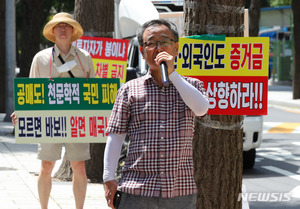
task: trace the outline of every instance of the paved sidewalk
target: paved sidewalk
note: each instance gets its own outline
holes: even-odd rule
[[[289,108],[293,108],[300,109],[300,99],[293,100],[293,95],[292,91],[293,91],[291,86],[275,85],[269,85],[268,96],[268,104],[271,105],[275,105],[284,107]]]
[[[11,123],[0,122],[0,209],[40,209],[37,188],[37,175],[39,172],[40,164],[40,160],[36,159],[37,145],[35,144],[15,144],[13,135],[12,134],[13,128]],[[72,190],[72,182],[63,182],[53,180],[51,195],[49,202],[49,209],[75,209],[75,205]],[[103,185],[99,184],[89,183],[87,187],[87,192],[85,206],[86,209],[108,209],[104,195]],[[56,171],[62,161],[57,161],[55,168]]]
[[[14,136],[12,135],[13,129],[12,123],[8,122],[3,122],[3,113],[0,116],[0,205],[0,209],[40,209],[37,190],[37,174],[39,173],[40,163],[36,158],[37,144],[15,144]],[[72,186],[71,182],[67,182],[53,181],[53,183],[49,205],[49,209],[74,209],[74,199],[72,191]],[[278,105],[291,108],[300,108],[300,100],[292,100],[292,88],[289,86],[275,86],[269,86],[268,99],[269,105]],[[103,184],[98,184],[88,183],[85,207],[87,209],[108,209],[104,196]],[[56,171],[62,161],[58,161],[55,168]],[[247,208],[245,204],[243,208]]]

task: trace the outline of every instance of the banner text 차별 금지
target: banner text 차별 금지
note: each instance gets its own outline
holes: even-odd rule
[[[129,42],[127,39],[118,39],[99,37],[95,37],[83,36],[72,44],[79,48],[81,48],[89,52],[92,58],[94,66],[95,72],[95,78],[119,78],[121,83],[126,83],[127,65],[127,54]]]

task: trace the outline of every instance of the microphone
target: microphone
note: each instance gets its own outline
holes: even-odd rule
[[[163,60],[160,64],[161,74],[162,79],[162,83],[164,87],[168,87],[169,85],[169,78],[168,74],[167,65]]]

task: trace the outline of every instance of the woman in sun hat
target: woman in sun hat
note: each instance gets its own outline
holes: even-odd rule
[[[73,27],[73,31],[71,40],[72,42],[75,41],[80,38],[83,34],[83,30],[80,24],[75,20],[72,17],[69,13],[62,12],[53,16],[52,20],[48,22],[45,26],[43,31],[43,35],[49,40],[54,43],[55,43],[55,37],[53,32],[53,28],[58,24],[60,23],[64,23],[68,24]]]
[[[82,77],[90,78],[95,76],[92,59],[89,53],[82,49],[76,47],[72,45],[72,42],[80,38],[83,34],[83,30],[81,26],[77,21],[73,19],[71,15],[64,12],[56,14],[44,27],[43,34],[48,40],[54,43],[54,46],[43,50],[37,53],[33,59],[30,71],[29,78],[47,78],[51,79],[57,77]],[[70,161],[73,172],[73,191],[75,200],[76,208],[77,209],[83,208],[86,193],[87,181],[85,166],[85,160],[90,159],[89,143],[65,143],[66,157]],[[43,209],[48,208],[48,202],[51,190],[52,182],[51,176],[56,160],[62,159],[61,158],[62,143],[40,143],[38,149],[38,157],[41,161],[41,167],[38,179],[38,189],[41,207]],[[17,117],[14,113],[11,115],[14,126],[17,122]]]

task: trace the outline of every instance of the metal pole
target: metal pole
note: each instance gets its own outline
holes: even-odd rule
[[[290,13],[290,23],[291,33],[290,40],[292,53],[291,58],[291,63],[292,75],[291,79],[292,77],[292,82],[294,82],[295,67],[294,64],[294,33],[293,35],[294,31],[293,15],[293,13]]]
[[[119,9],[120,1],[122,0],[115,0],[114,3],[114,15],[115,13],[114,18],[114,38],[119,39],[121,39],[122,38],[120,33],[119,22]]]
[[[14,103],[13,98],[14,94],[13,81],[15,76],[16,60],[16,36],[15,15],[15,1],[13,0],[6,0],[6,14],[5,18],[6,22],[6,39],[6,45],[5,49],[6,53],[6,72],[5,79],[6,77],[5,94],[6,92],[5,109],[6,115],[4,119],[6,121],[11,121],[10,116],[10,115],[14,110]]]

